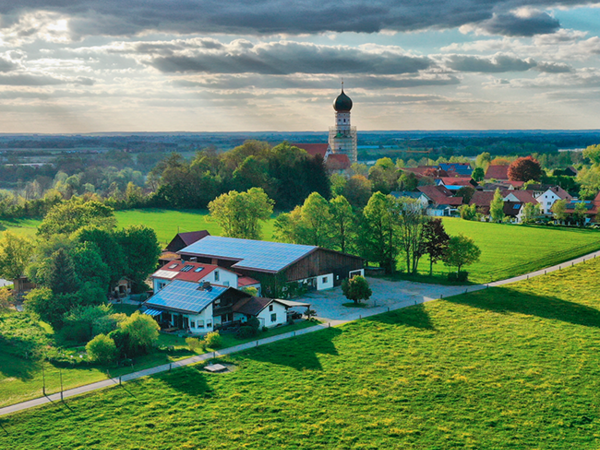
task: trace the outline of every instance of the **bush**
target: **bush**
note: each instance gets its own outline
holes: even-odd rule
[[[202,344],[202,343],[198,338],[188,337],[185,341],[191,351],[195,351],[200,348],[201,348]]]
[[[245,339],[253,337],[257,335],[258,333],[258,329],[251,326],[244,326],[240,327],[236,335],[239,339]]]
[[[216,332],[211,332],[207,334],[205,338],[206,346],[211,348],[216,349],[220,348],[222,345],[222,338],[218,331],[214,331]]]
[[[247,322],[246,325],[252,328],[253,328],[257,333],[260,327],[260,322],[257,317],[252,316],[254,317],[250,317]]]
[[[465,271],[461,271],[457,273],[456,272],[452,272],[448,274],[448,279],[449,281],[458,282],[464,282],[468,281],[468,278],[469,272]]]
[[[125,333],[129,335],[129,356],[147,353],[149,350],[158,339],[160,327],[156,321],[151,317],[136,311],[135,313],[119,324],[120,329]]]
[[[131,352],[130,338],[129,334],[120,329],[118,329],[109,333],[108,336],[110,338],[114,341],[118,351],[119,358],[125,358],[133,355]]]
[[[103,334],[100,334],[90,341],[86,346],[87,353],[90,360],[102,364],[106,364],[112,361],[116,356],[118,351],[114,341],[109,337]]]

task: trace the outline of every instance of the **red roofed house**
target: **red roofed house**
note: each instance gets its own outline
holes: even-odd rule
[[[436,186],[428,185],[426,186],[419,186],[417,189],[427,197],[429,203],[426,210],[426,214],[432,216],[451,216],[457,214],[457,209],[462,203],[463,197],[453,197],[450,190],[443,186]]]
[[[227,287],[240,288],[251,286],[260,289],[259,282],[250,277],[242,276],[231,270],[212,264],[207,264],[189,261],[171,261],[152,274],[154,293],[158,292],[172,281],[177,280],[191,282],[199,284],[207,282],[213,285]]]
[[[485,179],[508,180],[508,166],[504,165],[489,165],[485,175]]]
[[[326,166],[329,171],[339,173],[343,172],[351,168],[351,164],[350,160],[346,154],[329,154],[326,160]]]
[[[542,194],[535,198],[541,206],[542,213],[547,215],[552,214],[551,209],[555,202],[559,200],[565,200],[570,201],[572,200],[572,196],[568,194],[565,190],[558,186],[553,187],[549,188]]]

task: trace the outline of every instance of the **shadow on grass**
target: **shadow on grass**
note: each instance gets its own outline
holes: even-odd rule
[[[299,371],[308,370],[314,370],[319,371],[323,369],[319,360],[318,354],[338,355],[333,339],[343,332],[336,328],[329,328],[321,331],[288,339],[252,349],[241,354],[239,357],[265,363],[269,363],[289,367]]]
[[[187,395],[195,397],[208,398],[212,397],[212,391],[206,380],[206,375],[204,372],[202,367],[196,366],[189,367],[183,367],[160,376],[163,383],[174,389]]]
[[[536,316],[542,318],[556,320],[589,327],[600,327],[600,311],[587,306],[553,297],[543,296],[538,296],[505,287],[497,287],[447,298],[443,300],[449,303],[461,304],[499,313],[517,313]]]
[[[9,354],[0,352],[0,373],[9,378],[15,378],[21,381],[28,381],[34,378],[37,373],[41,371],[41,360],[25,359]]]
[[[400,325],[409,326],[422,329],[435,331],[436,330],[430,317],[423,304],[419,304],[398,310],[374,316],[364,319],[366,321],[377,322],[390,325]]]

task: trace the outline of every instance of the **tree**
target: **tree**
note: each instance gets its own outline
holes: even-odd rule
[[[510,165],[512,161],[510,159],[501,157],[495,157],[490,163],[490,165],[501,165],[508,166]]]
[[[109,207],[98,201],[93,201],[85,202],[77,196],[68,201],[58,204],[51,208],[38,228],[38,234],[46,237],[50,235],[62,233],[70,234],[86,226],[92,225],[104,229],[113,229],[116,225],[116,221],[113,208]]]
[[[48,287],[51,289],[53,294],[69,294],[77,292],[81,284],[80,283],[76,275],[72,258],[63,248],[59,248],[56,252],[52,254],[49,268],[48,279]]]
[[[554,219],[562,222],[563,221],[567,218],[566,208],[567,202],[567,200],[556,200],[550,209],[553,214]]]
[[[343,280],[342,285],[342,290],[346,298],[353,301],[356,304],[363,300],[367,300],[372,296],[372,291],[370,287],[368,282],[364,276],[356,275],[351,278]]]
[[[355,222],[354,213],[352,207],[345,197],[340,195],[330,200],[330,210],[332,218],[332,237],[335,247],[339,249],[342,252],[346,252],[347,248],[351,242],[353,237],[353,227]]]
[[[9,289],[3,288],[1,289],[0,290],[0,314],[8,311],[12,308],[13,302],[12,292]]]
[[[342,194],[349,202],[353,207],[362,209],[367,204],[372,193],[372,182],[362,175],[353,175],[348,181],[342,190]]]
[[[583,152],[583,157],[588,159],[593,163],[591,164],[600,165],[600,145],[589,145]]]
[[[379,191],[385,194],[388,194],[396,188],[399,176],[399,172],[392,160],[389,158],[381,158],[377,160],[376,164],[369,169],[369,179],[372,183],[372,189],[375,191]]]
[[[390,195],[386,196],[380,192],[376,192],[371,198],[363,211],[363,228],[359,240],[359,244],[363,255],[367,260],[379,263],[379,266],[385,269],[386,273],[392,273],[396,267],[396,259],[399,252],[398,237],[397,233],[399,210],[396,199]]]
[[[476,220],[478,215],[477,211],[477,207],[476,204],[468,205],[464,204],[458,207],[458,209],[461,219],[470,221],[472,220]]]
[[[499,189],[497,188],[494,195],[493,199],[490,204],[490,213],[492,220],[499,223],[503,220],[505,216],[504,209],[504,200],[501,194]]]
[[[469,204],[469,203],[473,196],[475,192],[474,188],[470,186],[463,186],[456,192],[455,197],[462,197],[463,201],[462,199],[463,204]]]
[[[539,204],[527,203],[523,207],[522,222],[525,224],[530,224],[534,223],[538,220],[541,215],[541,209]]]
[[[273,212],[273,206],[274,202],[269,198],[262,188],[250,188],[247,192],[238,192],[234,190],[221,195],[209,203],[208,207],[212,218],[222,227],[224,236],[248,239],[261,239],[260,221],[267,221]]]
[[[509,165],[508,172],[509,180],[516,181],[520,181],[539,180],[542,175],[542,169],[539,162],[531,156],[518,158]]]
[[[576,223],[580,226],[584,224],[587,214],[588,211],[585,202],[581,201],[582,202],[577,202],[574,209],[573,218],[574,218]]]
[[[427,222],[427,218],[424,214],[423,205],[417,200],[409,198],[401,198],[398,202],[399,215],[398,226],[398,240],[400,248],[404,251],[407,273],[411,274],[416,274],[418,270],[418,262],[423,253],[424,236],[423,232],[425,223]]]
[[[477,181],[478,182],[483,181],[485,177],[485,173],[484,169],[480,167],[476,167],[473,171],[472,176],[473,180]]]
[[[118,243],[123,250],[127,269],[126,276],[139,286],[144,286],[144,281],[155,269],[161,252],[155,231],[151,228],[141,225],[127,227],[117,232],[116,237]]]
[[[39,316],[42,321],[49,323],[53,326],[59,328],[62,324],[63,316],[68,310],[68,305],[61,302],[62,299],[57,296],[55,296],[49,288],[37,288],[30,291],[25,297],[24,305],[26,310],[33,312]]]
[[[23,275],[26,267],[30,261],[33,251],[33,247],[29,240],[23,237],[18,236],[10,231],[5,231],[0,240],[0,276],[6,279],[13,280]]]
[[[103,334],[100,334],[91,340],[86,346],[86,351],[90,360],[103,364],[107,364],[112,361],[117,355],[117,348],[113,339]]]
[[[126,259],[121,246],[117,241],[117,237],[114,232],[94,227],[84,227],[75,234],[74,239],[82,243],[91,243],[95,244],[101,259],[108,266],[109,283],[109,287],[113,286],[128,272],[127,267]]]
[[[138,310],[129,317],[119,324],[120,330],[129,336],[129,343],[132,354],[146,353],[158,339],[160,327],[156,321],[151,317],[145,314],[140,314]]]
[[[471,238],[460,234],[457,236],[452,236],[448,242],[448,246],[442,259],[446,265],[457,268],[457,272],[460,272],[462,267],[465,266],[470,265],[478,261],[481,255],[481,251]]]
[[[484,172],[490,164],[491,160],[491,156],[489,152],[483,152],[477,156],[475,160],[475,164],[476,168],[479,168]]]
[[[435,218],[428,221],[424,224],[423,234],[424,246],[424,253],[429,255],[430,265],[430,276],[433,272],[433,265],[442,259],[445,254],[449,243],[450,237],[446,232],[442,220],[443,219]]]
[[[331,247],[331,238],[333,217],[330,210],[330,206],[326,199],[322,197],[319,193],[313,192],[306,199],[301,209],[301,215],[303,226],[303,232],[305,236],[302,243],[322,247]]]

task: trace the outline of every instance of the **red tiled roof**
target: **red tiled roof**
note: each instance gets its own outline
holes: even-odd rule
[[[259,281],[256,280],[250,277],[244,276],[239,276],[238,279],[238,288],[240,289],[244,287],[259,284]]]
[[[501,193],[504,198],[512,194],[517,198],[519,202],[524,203],[531,203],[536,204],[538,203],[531,192],[532,191],[520,190],[502,190]]]
[[[550,190],[554,193],[560,198],[564,200],[565,199],[570,201],[573,197],[567,192],[559,186],[554,186],[549,188],[549,190]]]
[[[478,207],[489,207],[492,200],[494,196],[495,191],[476,191],[473,195],[469,203],[469,205],[475,204]]]
[[[331,154],[327,157],[326,164],[327,169],[332,170],[345,170],[350,168],[351,164],[350,160],[346,154]]]
[[[419,186],[417,189],[424,194],[436,204],[439,205],[453,205],[457,206],[462,204],[462,197],[452,197],[452,192],[443,186],[436,186],[429,185],[425,186]]]
[[[328,150],[329,144],[325,143],[291,143],[290,145],[303,149],[311,156],[319,155],[324,158]]]
[[[169,278],[185,281],[198,282],[219,267],[220,266],[187,261],[171,261],[159,269],[160,270],[171,272],[179,272],[174,278]],[[189,265],[193,267],[191,270],[185,272],[181,272],[181,269]],[[156,276],[156,272],[152,277],[159,278],[165,278],[167,277]],[[199,268],[203,268],[200,272],[194,271]]]
[[[490,165],[487,170],[485,175],[485,179],[508,180],[508,166],[500,165]]]

